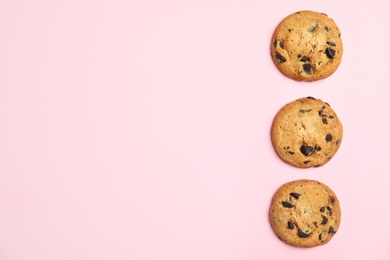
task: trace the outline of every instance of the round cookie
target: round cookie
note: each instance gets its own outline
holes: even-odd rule
[[[291,165],[302,168],[317,167],[325,164],[335,155],[339,148],[343,137],[343,127],[339,119],[334,111],[329,104],[321,100],[310,97],[306,97],[294,101],[287,104],[279,110],[274,119],[271,130],[271,138],[274,149],[280,158],[285,162]]]
[[[272,199],[269,214],[269,218],[272,229],[279,239],[290,245],[300,247],[312,247],[325,244],[329,242],[339,229],[341,218],[340,204],[334,192],[326,185],[317,181],[311,180],[298,180],[286,183],[277,190]]]
[[[334,73],[341,63],[343,51],[343,46],[340,31],[335,22],[325,14],[312,11],[300,11],[286,17],[276,28],[272,37],[271,46],[271,52],[272,58],[276,66],[285,76],[298,81],[314,81],[325,78]]]

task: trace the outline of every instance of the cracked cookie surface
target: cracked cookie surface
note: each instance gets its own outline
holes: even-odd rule
[[[322,245],[328,243],[337,232],[339,228],[341,219],[341,213],[340,204],[336,195],[327,185],[314,180],[309,180],[304,179],[290,182],[283,184],[275,193],[272,200],[269,212],[269,218],[272,229],[279,239],[290,245],[300,247],[312,247]]]
[[[272,37],[271,44],[271,53],[273,61],[279,70],[286,76],[298,81],[313,81],[326,78],[335,72],[341,63],[343,48],[340,31],[335,22],[325,14],[312,11],[301,11],[292,14],[283,19],[276,28]]]
[[[294,101],[287,104],[278,111],[273,121],[271,131],[271,140],[274,148],[279,157],[285,162],[295,167],[306,168],[322,166],[332,159],[338,150],[341,144],[343,135],[343,127],[341,122],[335,112],[327,102],[311,97],[306,97]]]

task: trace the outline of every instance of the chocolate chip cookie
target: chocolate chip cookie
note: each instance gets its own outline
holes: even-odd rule
[[[282,107],[276,115],[273,121],[271,131],[271,138],[274,149],[280,158],[285,162],[296,167],[305,168],[321,166],[327,163],[336,153],[341,145],[343,134],[343,127],[341,122],[335,112],[327,102],[311,97],[306,97],[291,102]]]
[[[276,28],[272,37],[271,46],[271,53],[273,61],[279,70],[286,76],[298,81],[314,81],[325,78],[334,73],[341,63],[343,51],[343,46],[340,31],[333,19],[329,18],[326,14],[313,11],[301,11],[292,14],[283,19]]]
[[[269,218],[272,229],[279,239],[290,245],[300,247],[312,247],[328,243],[337,232],[339,228],[341,217],[340,205],[338,199],[333,191],[326,185],[314,180],[296,180],[282,185],[273,196],[269,212]]]

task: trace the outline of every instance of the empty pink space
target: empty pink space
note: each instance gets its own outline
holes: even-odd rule
[[[390,145],[388,63],[383,48],[390,39],[385,30],[390,21],[385,0],[345,2],[281,1],[277,2],[201,0],[197,1],[96,1],[0,0],[0,260],[118,259],[147,260],[193,260],[317,259],[390,259],[389,238],[390,226],[386,224],[390,209],[389,168],[387,150]],[[277,70],[270,57],[269,47],[273,30],[284,17],[298,10],[313,10],[326,13],[339,25],[344,45],[343,62],[330,78],[310,83],[296,82],[285,77]],[[336,156],[323,167],[307,169],[294,168],[282,162],[271,147],[270,132],[273,117],[285,103],[307,95],[320,98],[331,104],[344,124],[344,139]],[[318,180],[330,186],[341,202],[342,216],[340,229],[328,245],[312,248],[294,248],[283,243],[273,233],[268,220],[268,211],[273,193],[285,182],[304,178]]]

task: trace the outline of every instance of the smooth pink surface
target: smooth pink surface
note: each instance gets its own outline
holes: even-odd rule
[[[387,31],[390,21],[386,0],[360,1],[300,1],[280,0],[276,2],[231,0],[165,1],[76,0],[60,1],[0,0],[0,260],[123,259],[142,260],[289,259],[390,259],[390,190],[389,185],[390,111],[389,60],[386,50],[390,38]],[[324,80],[312,83],[295,82],[283,76],[272,63],[269,52],[270,37],[278,22],[290,13],[306,9],[324,12],[334,19],[341,29],[345,50],[342,63],[336,73]],[[313,169],[298,169],[285,164],[274,153],[270,140],[270,128],[274,115],[286,103],[304,96],[318,97],[330,103],[344,124],[344,140],[338,153],[326,166]],[[329,185],[338,195],[342,208],[341,227],[332,241],[324,246],[308,249],[290,247],[279,241],[270,228],[267,215],[271,198],[276,189],[285,182],[302,178],[316,179]]]

